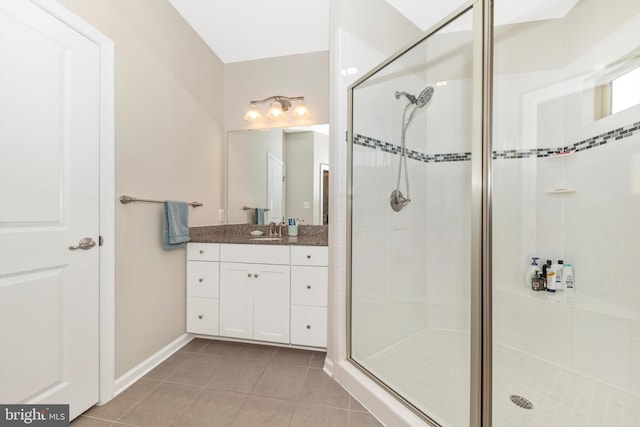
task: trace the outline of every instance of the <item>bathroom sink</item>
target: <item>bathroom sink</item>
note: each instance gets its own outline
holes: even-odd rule
[[[282,237],[253,237],[255,238],[251,238],[251,240],[266,241],[277,241],[282,240]]]

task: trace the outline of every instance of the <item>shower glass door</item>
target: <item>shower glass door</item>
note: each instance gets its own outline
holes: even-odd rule
[[[493,427],[534,426],[565,427],[597,426],[601,427],[640,427],[640,0],[579,0],[554,2],[554,8],[534,7],[516,11],[508,0],[495,0],[493,128]],[[538,257],[538,269],[547,261],[566,267],[553,269],[560,281],[547,280],[548,289],[533,290],[531,278],[525,273],[533,257]]]
[[[349,348],[350,360],[434,425],[469,426],[470,377],[471,159],[474,54],[473,11],[469,9],[453,15],[449,21],[427,37],[360,80],[351,89],[351,251]]]

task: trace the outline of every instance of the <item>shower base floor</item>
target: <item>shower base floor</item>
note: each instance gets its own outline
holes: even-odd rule
[[[640,396],[630,393],[500,344],[494,344],[494,383],[493,426],[501,427],[640,427]],[[376,374],[379,378],[428,414],[443,426],[452,427],[468,427],[469,397],[469,339],[468,334],[454,331],[424,330],[417,334],[363,361],[363,366]],[[511,402],[510,395],[519,395],[531,401],[535,407],[531,410],[523,409]]]

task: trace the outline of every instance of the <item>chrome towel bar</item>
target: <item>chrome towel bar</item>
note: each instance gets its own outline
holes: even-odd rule
[[[134,202],[139,202],[160,203],[165,203],[165,201],[157,200],[144,199],[132,197],[126,195],[122,195],[119,200],[122,204],[126,204]],[[203,206],[203,204],[199,202],[190,202],[187,204],[193,207],[199,207]]]
[[[249,207],[245,206],[243,206],[243,210],[255,210],[256,208]],[[271,210],[269,208],[265,208],[264,207],[263,211],[267,212]]]

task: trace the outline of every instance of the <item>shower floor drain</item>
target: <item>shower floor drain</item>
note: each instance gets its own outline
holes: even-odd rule
[[[534,405],[527,399],[521,396],[517,395],[512,395],[511,394],[510,399],[515,405],[524,409],[531,410],[534,408]]]

